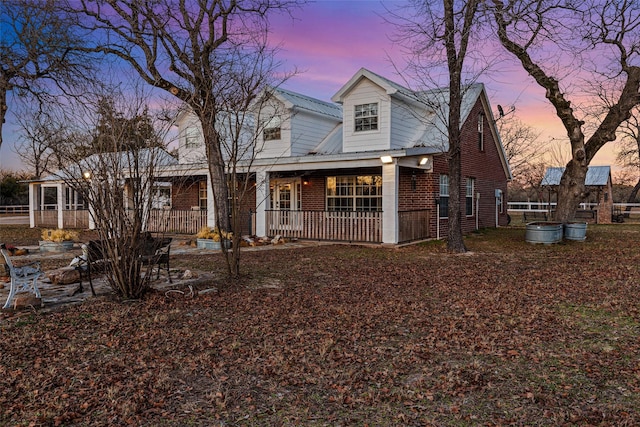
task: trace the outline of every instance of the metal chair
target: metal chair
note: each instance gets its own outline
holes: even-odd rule
[[[38,299],[42,296],[37,286],[37,281],[44,273],[41,268],[40,261],[32,262],[23,266],[19,267],[14,266],[11,260],[5,244],[0,245],[0,249],[6,265],[10,274],[11,282],[9,295],[3,309],[9,308],[16,294],[23,291],[33,291]]]

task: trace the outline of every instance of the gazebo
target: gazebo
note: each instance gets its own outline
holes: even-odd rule
[[[613,204],[612,187],[611,170],[610,166],[589,166],[586,175],[585,183],[590,195],[596,196],[583,201],[586,202],[594,200],[596,204],[595,208],[586,209],[578,213],[586,213],[593,212],[592,216],[587,214],[586,218],[590,216],[594,219],[595,223],[602,224],[608,224],[612,223]],[[549,189],[549,192],[556,192],[565,169],[564,167],[548,167],[541,182],[541,186]],[[586,215],[580,215],[581,218]]]

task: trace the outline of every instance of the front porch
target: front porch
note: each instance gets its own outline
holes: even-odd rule
[[[265,210],[267,236],[282,235],[283,237],[303,239],[369,243],[383,243],[383,211],[363,212],[355,211],[339,212],[335,211],[273,210]],[[431,237],[429,232],[430,210],[415,210],[411,211],[398,212],[399,234],[397,242],[401,243],[424,239]]]

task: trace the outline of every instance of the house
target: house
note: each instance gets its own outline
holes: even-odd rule
[[[611,171],[610,166],[589,166],[585,178],[585,185],[589,194],[583,202],[591,202],[596,204],[596,208],[578,210],[575,216],[601,224],[608,224],[612,223],[613,206],[613,199]],[[549,191],[549,202],[552,198],[552,193],[556,192],[565,169],[564,167],[550,167],[546,169],[545,174],[541,182],[541,186]]]
[[[444,117],[447,117],[448,89],[416,92],[363,68],[358,71],[328,102],[280,88],[269,91],[263,108],[253,112],[251,135],[254,142],[251,162],[245,163],[244,173],[250,174],[255,189],[245,201],[243,207],[242,233],[308,239],[393,244],[445,236],[447,231],[449,188],[447,161],[448,141]],[[499,137],[485,88],[481,83],[466,87],[462,105],[462,164],[463,186],[461,190],[462,222],[463,231],[507,225],[506,187],[511,175],[507,159]],[[164,226],[164,231],[194,233],[203,223],[214,227],[213,200],[200,123],[195,116],[187,111],[178,117],[179,138],[178,163],[165,168],[156,175],[159,181],[171,184],[167,187],[170,203],[162,210],[154,210],[149,228]]]
[[[280,235],[297,238],[393,244],[445,235],[447,230],[448,182],[446,153],[448,149],[446,127],[440,117],[446,117],[448,91],[443,89],[426,92],[415,92],[365,69],[361,69],[327,102],[280,88],[273,90],[269,105],[262,109],[255,122],[259,123],[251,172],[255,173],[255,192],[245,206],[247,228],[242,231],[258,235]],[[481,227],[493,227],[507,224],[505,193],[507,182],[512,176],[495,124],[486,92],[482,83],[467,87],[462,104],[462,170],[464,186],[462,190],[463,231],[468,232]],[[183,171],[189,170],[192,180],[183,180],[172,199],[174,208],[180,210],[205,208],[210,212],[213,208],[199,124],[193,115],[185,114],[179,119],[180,135],[179,160]],[[209,214],[209,225],[215,224]]]

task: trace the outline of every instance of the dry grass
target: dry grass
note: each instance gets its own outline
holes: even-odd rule
[[[152,294],[142,301],[125,304],[99,299],[53,314],[33,313],[7,319],[0,327],[0,425],[299,426],[352,425],[361,426],[590,425],[619,426],[640,424],[640,311],[637,300],[640,289],[639,225],[590,226],[587,241],[545,246],[524,243],[524,228],[487,229],[466,238],[471,254],[448,255],[440,241],[399,249],[329,246],[243,253],[245,277],[235,285],[219,282],[222,291],[189,298],[175,294]],[[172,259],[173,265],[222,273],[219,254]]]

